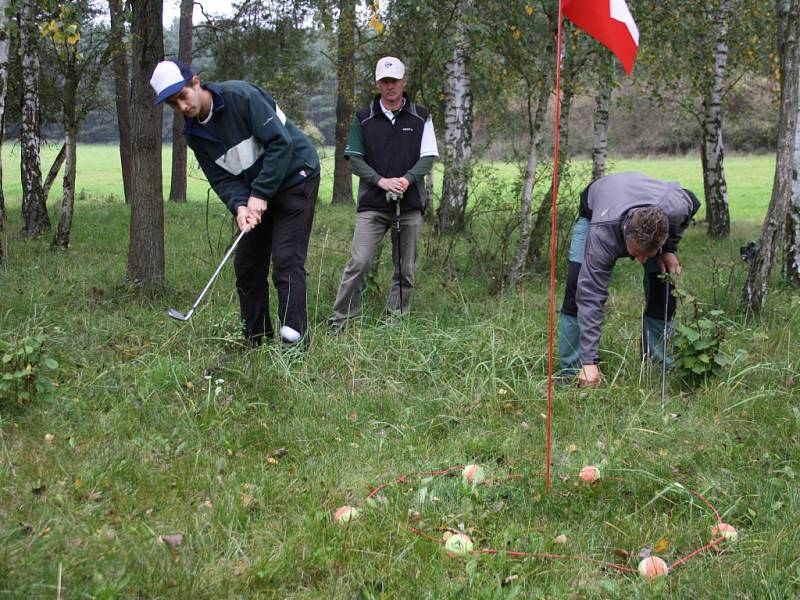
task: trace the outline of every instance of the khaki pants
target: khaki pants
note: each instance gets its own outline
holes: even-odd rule
[[[387,230],[391,230],[392,248],[394,271],[386,312],[400,312],[404,314],[410,309],[414,286],[414,276],[416,264],[416,248],[423,217],[418,209],[400,213],[400,236],[399,244],[395,223],[395,215],[389,212],[371,211],[358,212],[352,244],[351,257],[345,268],[334,305],[334,313],[330,320],[334,324],[341,324],[358,314],[361,297],[365,284],[365,278],[371,268]],[[400,309],[400,299],[402,295],[402,309]]]

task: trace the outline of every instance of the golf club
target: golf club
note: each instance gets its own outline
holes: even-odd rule
[[[401,238],[400,205],[400,199],[402,198],[402,194],[397,194],[393,192],[389,191],[386,196],[388,202],[395,201],[395,226],[397,234],[398,264],[399,290],[399,313],[401,317],[403,313],[403,305],[402,286],[403,282],[402,277],[402,261]]]
[[[245,229],[240,232],[238,236],[225,254],[220,263],[188,312],[184,314],[173,308],[168,308],[168,315],[175,320],[184,321],[188,321],[210,287],[217,277],[226,262],[237,246],[240,241],[250,229]]]
[[[669,278],[668,273],[665,278],[664,319],[664,326],[662,338],[663,343],[662,366],[662,376],[661,387],[660,404],[662,413],[664,412],[665,406],[666,367],[667,357],[668,318],[669,289],[670,287]]]

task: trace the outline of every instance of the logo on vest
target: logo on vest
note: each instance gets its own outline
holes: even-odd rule
[[[408,131],[413,132],[414,130],[413,128],[405,127],[401,130],[404,131]]]

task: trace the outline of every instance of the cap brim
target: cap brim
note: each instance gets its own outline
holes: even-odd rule
[[[179,92],[185,85],[187,81],[179,81],[169,86],[163,90],[161,92],[157,97],[154,103],[154,106],[157,106]]]

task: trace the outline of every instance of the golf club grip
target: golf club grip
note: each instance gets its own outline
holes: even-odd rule
[[[220,272],[222,268],[241,240],[248,231],[247,229],[243,229],[227,251],[206,285],[203,289],[192,307],[192,311],[197,307],[202,300],[204,296],[215,280]]]

